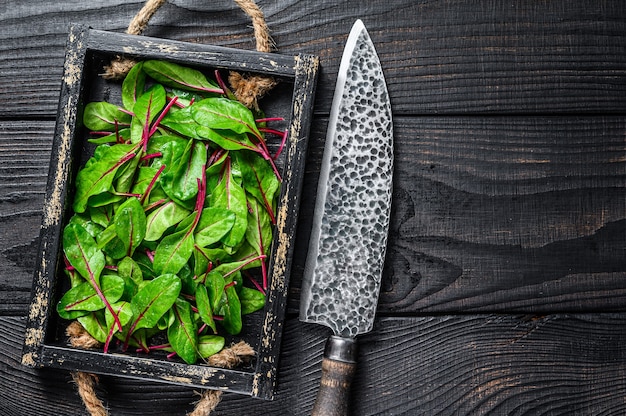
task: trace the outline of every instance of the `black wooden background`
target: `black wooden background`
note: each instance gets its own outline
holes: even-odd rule
[[[259,0],[280,53],[319,55],[322,67],[317,95],[289,303],[279,367],[279,386],[273,403],[226,393],[215,415],[304,415],[310,413],[320,375],[320,361],[327,330],[298,322],[299,289],[330,102],[343,45],[354,19],[362,18],[376,44],[387,79],[395,117],[396,163],[392,228],[377,322],[374,331],[361,338],[360,365],[354,385],[352,406],[354,415],[626,415],[626,4],[621,0],[520,1],[426,0],[349,1]],[[53,2],[6,0],[0,2],[0,416],[86,414],[66,372],[26,369],[19,364],[35,257],[68,26],[71,21],[106,30],[122,32],[143,2],[116,0],[58,0]],[[169,0],[155,16],[145,35],[247,49],[255,48],[248,18],[230,1]],[[113,415],[183,415],[194,407],[195,392],[182,387],[103,376],[99,391]]]

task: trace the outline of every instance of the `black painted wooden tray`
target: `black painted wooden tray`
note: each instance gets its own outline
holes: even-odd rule
[[[144,379],[199,387],[226,390],[271,400],[274,391],[299,204],[318,68],[318,58],[306,55],[291,57],[99,31],[82,26],[71,26],[69,36],[40,236],[40,245],[25,336],[22,361],[24,365],[55,368]],[[158,59],[167,60],[209,72],[215,70],[226,71],[231,70],[272,76],[281,82],[261,104],[267,115],[285,116],[290,137],[277,163],[283,178],[269,266],[269,284],[266,306],[262,311],[246,317],[240,339],[247,341],[256,350],[256,357],[248,366],[231,370],[201,365],[190,365],[161,356],[110,353],[105,354],[98,350],[84,350],[70,347],[63,332],[67,323],[57,317],[55,307],[66,283],[63,268],[61,242],[62,230],[71,214],[71,205],[68,201],[78,167],[88,157],[81,112],[84,104],[90,101],[108,99],[120,93],[120,84],[106,82],[99,76],[103,67],[120,54],[136,59]]]

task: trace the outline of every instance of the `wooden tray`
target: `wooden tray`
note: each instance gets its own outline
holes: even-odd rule
[[[306,55],[291,57],[99,31],[76,25],[70,29],[41,228],[40,245],[24,342],[22,364],[29,366],[40,366],[135,378],[230,391],[271,400],[274,391],[299,203],[318,68],[318,58]],[[119,54],[136,59],[158,59],[171,61],[207,72],[235,70],[248,73],[270,75],[281,82],[261,104],[267,115],[280,115],[286,118],[289,137],[286,146],[277,162],[283,178],[269,266],[269,284],[266,306],[262,311],[246,316],[240,339],[247,341],[256,351],[256,358],[246,367],[230,370],[202,365],[190,365],[161,356],[110,353],[105,354],[97,350],[84,350],[71,347],[63,331],[67,323],[56,316],[56,304],[67,285],[63,269],[61,242],[62,230],[71,215],[71,192],[77,170],[89,154],[81,113],[85,103],[98,100],[113,100],[119,93],[121,83],[106,82],[99,75],[106,64]]]

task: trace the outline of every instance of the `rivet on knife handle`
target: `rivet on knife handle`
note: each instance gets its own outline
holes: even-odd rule
[[[322,160],[308,254],[304,272],[300,303],[300,317],[302,321],[324,325],[332,329],[334,335],[330,338],[322,365],[322,383],[313,415],[346,415],[350,384],[356,368],[356,336],[372,330],[380,288],[388,235],[391,206],[393,158],[393,132],[391,106],[381,65],[370,37],[361,20],[354,24],[347,41],[337,77],[337,82],[330,113],[324,153]]]

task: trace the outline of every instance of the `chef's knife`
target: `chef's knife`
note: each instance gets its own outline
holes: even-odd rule
[[[347,40],[338,75],[330,116],[320,175],[309,250],[304,272],[300,311],[301,321],[327,325],[334,333],[327,341],[322,364],[322,380],[312,415],[347,415],[348,395],[353,374],[356,368],[357,346],[355,337],[372,329],[377,304],[388,233],[392,189],[393,137],[391,106],[381,66],[373,44],[363,23],[359,19],[354,25]]]

